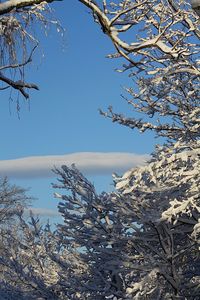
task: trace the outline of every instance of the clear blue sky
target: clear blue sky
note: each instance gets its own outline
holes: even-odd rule
[[[132,113],[125,102],[120,96],[123,92],[123,86],[133,85],[127,74],[118,73],[113,70],[120,66],[120,60],[110,60],[104,57],[114,50],[110,41],[101,31],[98,25],[94,23],[86,8],[77,1],[64,1],[54,3],[55,13],[66,30],[65,41],[65,50],[63,51],[62,40],[55,30],[51,30],[47,38],[39,33],[41,37],[41,52],[45,53],[44,57],[38,52],[32,65],[28,70],[27,76],[29,80],[39,85],[40,91],[31,91],[31,98],[29,103],[20,97],[21,110],[19,119],[16,110],[15,102],[9,101],[7,92],[1,92],[0,128],[1,134],[1,141],[0,160],[5,160],[33,156],[59,155],[77,152],[120,152],[151,153],[156,142],[150,134],[141,135],[137,132],[115,124],[99,115],[98,108],[106,109],[111,104],[115,111]],[[29,194],[38,197],[38,201],[32,204],[36,207],[55,208],[55,200],[53,200],[52,191],[49,187],[54,178],[41,178],[23,179],[12,179],[12,182],[25,187],[31,187]],[[111,176],[91,176],[98,189],[105,188],[109,185]]]

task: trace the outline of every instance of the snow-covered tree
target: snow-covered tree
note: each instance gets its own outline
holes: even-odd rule
[[[77,278],[81,277],[89,268],[82,258],[81,253],[73,251],[73,247],[66,245],[63,241],[62,237],[58,234],[57,230],[52,231],[49,224],[43,226],[38,218],[31,213],[28,219],[23,216],[23,214],[19,215],[19,219],[15,226],[7,230],[1,239],[4,246],[4,250],[0,256],[0,265],[1,269],[0,282],[0,299],[4,300],[7,299],[11,300],[20,299],[49,299],[53,300],[58,299],[79,299],[77,286],[78,284]]]
[[[68,288],[71,292],[71,295],[75,296],[75,291],[80,297],[69,299],[107,299],[106,297],[111,295],[122,296],[124,292],[124,284],[121,274],[123,266],[121,255],[122,248],[126,247],[125,234],[126,229],[123,225],[123,222],[118,212],[117,206],[113,200],[112,196],[106,193],[97,194],[94,187],[75,167],[69,168],[63,166],[61,170],[56,169],[55,172],[59,177],[59,184],[54,184],[54,188],[61,189],[61,193],[55,193],[55,197],[61,200],[58,206],[59,210],[64,220],[64,224],[58,225],[58,238],[60,238],[64,247],[71,249],[78,259],[76,265],[76,270],[73,275]],[[88,267],[83,269],[82,264]],[[66,195],[66,190],[69,192]]]
[[[4,275],[5,275],[7,271],[7,264],[3,263],[10,257],[6,255],[9,248],[9,252],[11,245],[9,241],[10,239],[10,233],[12,232],[14,237],[14,232],[17,232],[17,228],[19,224],[19,218],[22,214],[25,208],[30,205],[31,198],[26,195],[26,191],[23,188],[10,184],[7,178],[5,178],[0,180],[0,284],[5,279]],[[3,288],[1,284],[2,290],[0,287],[0,299],[6,299],[2,295]]]
[[[114,297],[125,299],[198,299],[200,294],[199,250],[200,216],[200,192],[199,188],[200,160],[200,105],[199,82],[200,75],[199,60],[199,18],[188,2],[184,1],[94,1],[81,0],[82,3],[91,9],[95,20],[101,27],[103,32],[109,36],[113,43],[117,52],[108,56],[112,58],[123,57],[127,62],[119,72],[129,71],[133,79],[133,87],[125,89],[129,95],[126,100],[131,107],[143,117],[128,117],[114,112],[111,106],[107,112],[100,112],[114,122],[142,131],[153,130],[157,136],[163,137],[163,145],[157,146],[146,166],[133,169],[120,176],[114,176],[117,192],[97,196],[93,187],[76,169],[63,166],[62,170],[57,170],[61,184],[54,187],[70,190],[72,194],[57,194],[63,201],[58,205],[66,224],[59,226],[60,236],[66,238],[66,244],[75,245],[77,252],[82,251],[85,260],[91,269],[79,281],[80,298],[89,299],[104,299]]]
[[[30,204],[31,198],[26,195],[26,190],[22,188],[15,185],[10,184],[7,178],[4,178],[0,180],[0,228],[7,227],[8,227],[14,222],[18,215],[20,215],[23,210]]]
[[[0,299],[59,299],[59,291],[56,285],[58,278],[58,269],[55,262],[51,258],[50,256],[59,255],[59,251],[58,246],[48,225],[43,228],[38,219],[32,216],[30,218],[28,222],[24,220],[22,214],[16,227],[9,230],[3,239],[4,247],[4,251],[0,261],[1,265],[4,266],[3,271],[3,275],[1,279]],[[1,298],[2,293],[7,296]]]
[[[107,112],[100,112],[115,122],[133,129],[138,129],[142,132],[150,130],[163,139],[163,144],[156,146],[151,158],[145,166],[131,169],[121,176],[114,175],[116,190],[111,193],[97,194],[93,185],[73,166],[53,170],[58,177],[58,182],[53,185],[56,190],[55,197],[60,200],[58,207],[64,222],[58,225],[56,230],[53,234],[48,226],[43,230],[37,221],[31,216],[31,224],[27,224],[20,215],[19,238],[15,239],[12,233],[5,261],[6,271],[3,292],[12,287],[15,292],[26,298],[32,295],[33,299],[100,299],[115,299],[150,300],[175,299],[198,300],[200,296],[200,258],[199,254],[200,234],[200,105],[199,82],[200,75],[199,60],[199,17],[188,2],[181,0],[150,0],[97,1],[89,0],[78,0],[90,9],[96,23],[100,25],[104,33],[108,35],[116,49],[116,53],[108,55],[112,58],[122,57],[126,62],[119,71],[129,72],[133,79],[133,86],[126,89],[128,103],[137,114],[130,117],[114,112],[111,106]],[[139,112],[142,118],[137,118]],[[11,280],[12,271],[14,280]]]
[[[115,178],[118,191],[110,194],[104,193],[97,195],[92,185],[74,168],[70,169],[65,166],[55,172],[60,176],[60,184],[54,186],[55,188],[71,190],[71,194],[56,193],[56,197],[62,199],[59,205],[59,209],[64,219],[64,224],[58,226],[58,232],[63,244],[74,248],[75,253],[79,254],[89,269],[83,274],[79,273],[72,278],[72,282],[69,288],[80,293],[80,299],[107,299],[116,297],[122,299],[199,299],[199,262],[199,175],[200,169],[199,154],[196,150],[183,149],[181,153],[176,153],[167,148],[158,150],[157,154],[146,166],[137,168],[129,171],[120,178]],[[77,263],[77,272],[79,268]]]

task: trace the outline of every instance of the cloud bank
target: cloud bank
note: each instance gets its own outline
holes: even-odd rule
[[[0,177],[7,176],[10,178],[20,179],[33,178],[42,178],[53,177],[55,176],[52,170],[55,166],[59,167],[62,165],[72,166],[70,165],[75,164],[78,169],[87,175],[108,175],[114,172],[118,173],[122,173],[127,170],[133,167],[144,164],[149,157],[149,156],[145,154],[143,155],[131,153],[115,152],[110,152],[106,153],[102,152],[78,152],[80,153],[75,153],[63,155],[39,156],[27,157],[17,159],[7,160],[0,160]]]
[[[47,217],[56,217],[61,216],[57,209],[40,208],[39,207],[37,208],[32,207],[28,209],[25,209],[25,213],[28,217],[30,214],[31,211],[34,215],[37,215]]]

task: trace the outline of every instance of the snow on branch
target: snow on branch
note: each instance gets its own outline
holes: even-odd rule
[[[5,1],[1,3],[0,4],[0,15],[3,15],[15,10],[16,10],[28,7],[40,4],[44,2],[43,0],[8,0],[10,1]],[[61,0],[48,0],[44,1],[47,3],[51,3],[55,1],[63,1]]]

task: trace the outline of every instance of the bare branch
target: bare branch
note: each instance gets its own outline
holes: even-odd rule
[[[0,72],[0,80],[6,83],[13,88],[17,90],[27,99],[29,98],[29,94],[25,92],[25,88],[32,89],[34,89],[39,90],[38,86],[34,84],[24,82],[20,80],[18,81],[14,81],[10,79],[5,76]]]

